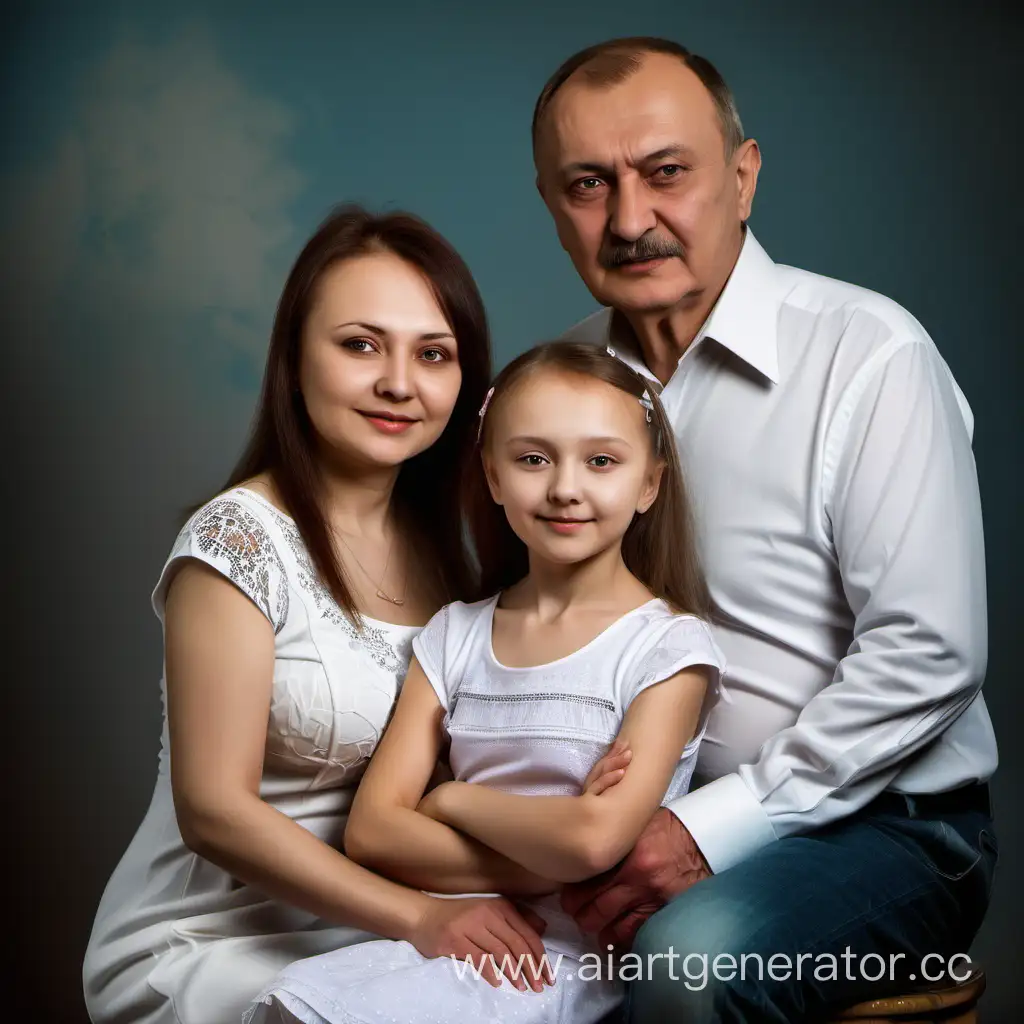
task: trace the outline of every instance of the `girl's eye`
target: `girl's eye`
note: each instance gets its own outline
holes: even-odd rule
[[[612,465],[615,461],[611,456],[605,455],[598,455],[591,458],[591,464],[600,469],[606,468]]]
[[[535,453],[530,453],[519,457],[518,461],[526,464],[532,467],[543,465],[545,461],[544,457]]]

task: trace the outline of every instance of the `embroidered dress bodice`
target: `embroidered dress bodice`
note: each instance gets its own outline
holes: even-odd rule
[[[263,800],[326,842],[340,848],[353,792],[388,720],[411,656],[411,643],[419,628],[365,619],[362,632],[345,616],[316,575],[295,522],[252,490],[235,487],[197,510],[179,533],[152,597],[160,621],[170,581],[187,558],[200,560],[227,578],[261,610],[274,631],[274,669],[260,794]],[[165,713],[156,785],[148,812],[107,886],[96,917],[84,967],[86,999],[94,1024],[132,1019],[140,1024],[204,1024],[239,1018],[245,1006],[274,973],[292,960],[372,937],[358,929],[334,926],[294,907],[269,898],[186,848],[179,832],[172,799],[169,736]],[[166,683],[160,687],[166,709]]]

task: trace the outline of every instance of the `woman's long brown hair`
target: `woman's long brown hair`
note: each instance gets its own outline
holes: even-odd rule
[[[304,326],[323,273],[341,261],[373,252],[391,252],[419,270],[428,281],[457,342],[462,384],[452,415],[437,442],[402,465],[391,500],[398,530],[418,560],[417,569],[424,573],[423,583],[439,602],[477,597],[478,591],[463,532],[460,499],[464,469],[472,456],[478,411],[490,378],[491,366],[489,331],[484,306],[470,271],[453,247],[426,223],[406,211],[375,216],[357,205],[338,207],[304,246],[287,278],[274,321],[261,395],[248,445],[222,489],[227,490],[260,473],[268,473],[302,536],[315,570],[342,609],[357,626],[362,623],[328,528],[313,431],[299,387],[300,346]]]
[[[466,478],[469,522],[480,565],[482,592],[490,595],[510,586],[527,575],[529,565],[527,548],[510,526],[504,512],[490,497],[482,461],[493,411],[505,401],[514,401],[514,393],[532,377],[547,372],[577,375],[601,381],[639,399],[647,392],[652,404],[650,435],[653,456],[665,463],[657,497],[646,513],[636,515],[623,538],[622,557],[629,571],[656,596],[666,601],[674,610],[707,617],[710,613],[710,598],[698,558],[694,526],[670,422],[651,386],[630,367],[598,346],[571,342],[551,342],[531,349],[506,366],[494,381],[494,391],[481,422],[478,457]]]

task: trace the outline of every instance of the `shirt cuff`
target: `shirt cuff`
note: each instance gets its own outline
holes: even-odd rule
[[[744,860],[763,847],[775,841],[777,837],[767,814],[737,773],[721,777],[669,803],[667,807],[689,831],[712,871],[717,874]]]

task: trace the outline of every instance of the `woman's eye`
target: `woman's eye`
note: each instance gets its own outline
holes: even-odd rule
[[[444,361],[448,359],[448,355],[445,350],[437,348],[433,348],[424,351],[421,356],[425,361],[435,363]]]
[[[342,341],[342,346],[351,350],[359,352],[365,352],[373,349],[373,343],[366,339],[353,338]]]

